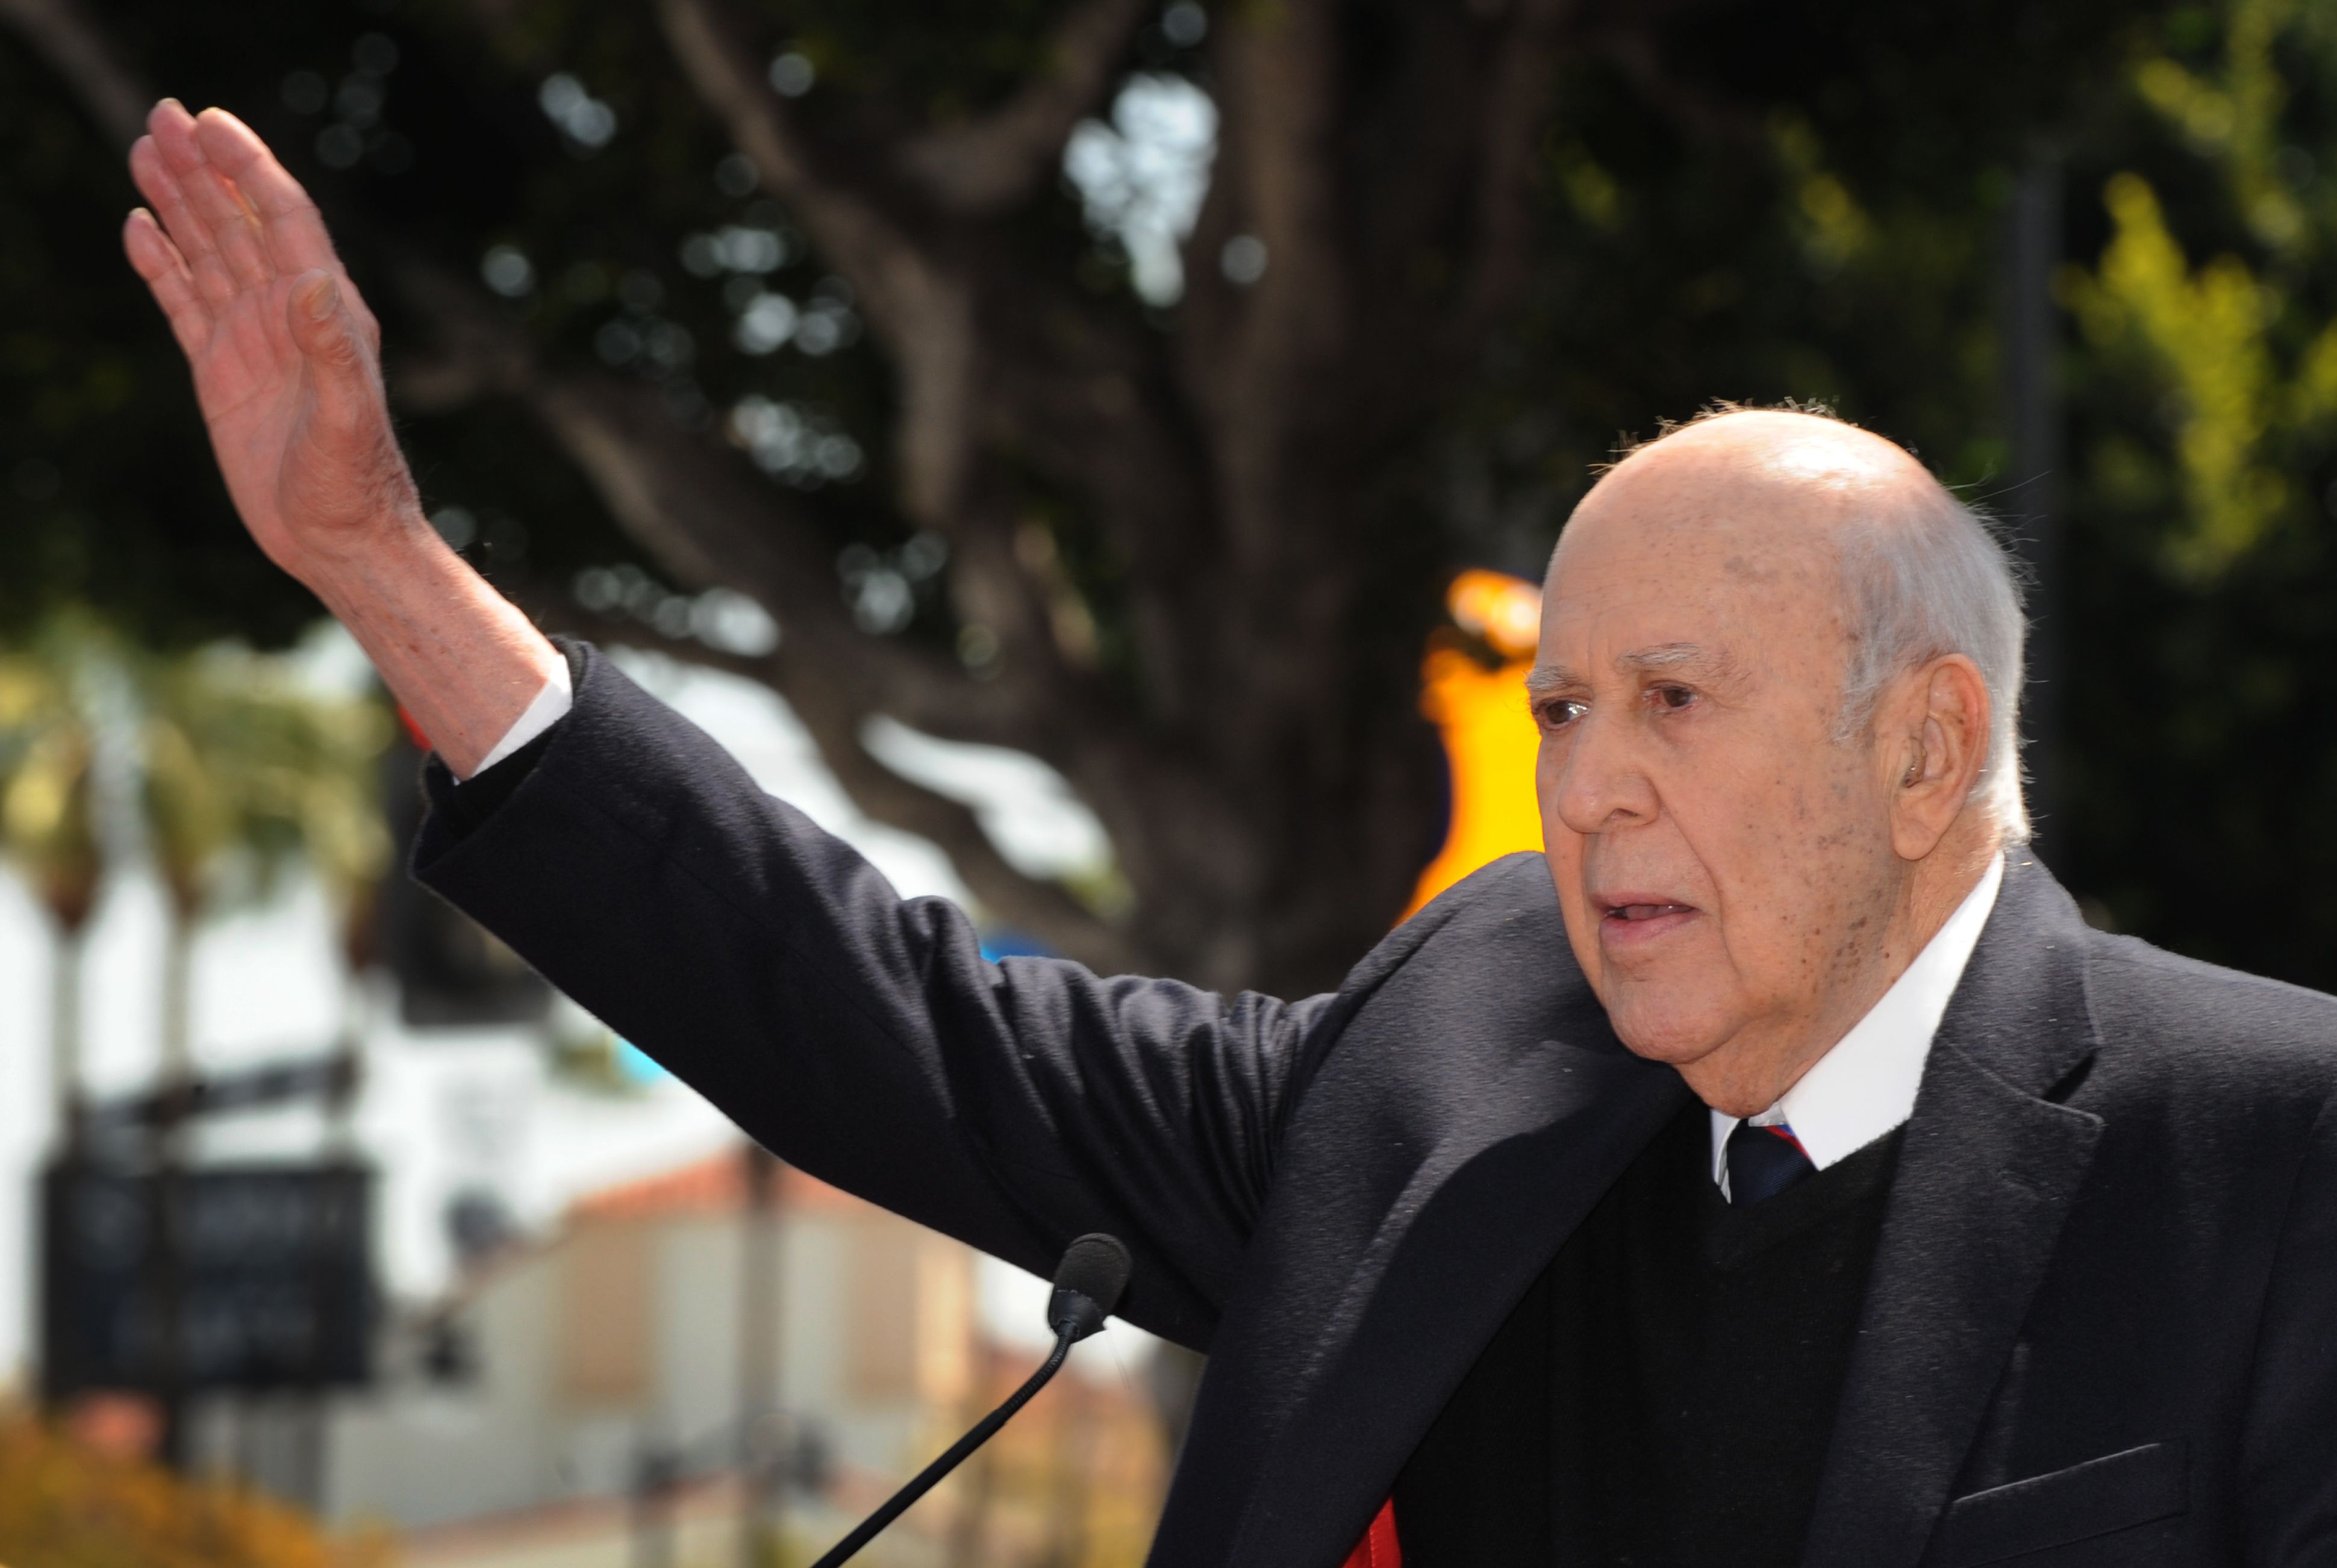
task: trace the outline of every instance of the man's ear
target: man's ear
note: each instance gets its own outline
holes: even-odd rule
[[[1897,771],[1890,783],[1893,849],[1904,861],[1920,861],[1933,851],[1969,803],[1987,757],[1990,720],[1990,696],[1974,662],[1958,653],[1937,657],[1902,678],[1899,702],[1894,703]]]

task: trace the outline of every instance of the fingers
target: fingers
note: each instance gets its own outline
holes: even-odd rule
[[[232,184],[210,162],[196,131],[195,120],[176,102],[159,103],[149,121],[153,140],[193,216],[205,226],[211,242],[237,283],[245,287],[260,287],[275,279],[276,270],[261,243],[259,220]]]
[[[166,164],[154,137],[149,134],[133,144],[129,161],[132,178],[189,268],[195,287],[211,306],[222,305],[237,293],[237,283],[204,222],[191,207],[179,182]]]
[[[230,112],[213,107],[184,122],[191,130],[191,142],[217,178],[216,184],[248,218],[275,277],[295,277],[312,268],[329,272],[340,290],[340,303],[370,343],[378,346],[378,325],[341,263],[321,215],[304,188],[287,171],[262,139]]]
[[[195,286],[193,277],[181,255],[161,230],[152,213],[142,208],[131,213],[123,230],[124,249],[133,268],[145,281],[164,313],[182,350],[192,356],[207,339],[212,324],[211,312]]]
[[[322,218],[306,191],[281,165],[260,138],[229,112],[209,108],[193,121],[195,140],[210,164],[231,181],[260,219],[260,237],[279,275],[292,276],[317,268],[346,279]]]

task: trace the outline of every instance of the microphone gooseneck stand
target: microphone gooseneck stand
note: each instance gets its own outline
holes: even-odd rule
[[[1132,1263],[1127,1248],[1114,1237],[1097,1232],[1074,1240],[1058,1267],[1047,1317],[1057,1339],[1047,1359],[1018,1389],[816,1562],[812,1568],[835,1568],[847,1561],[992,1436],[1052,1378],[1064,1364],[1073,1343],[1100,1329],[1125,1289]]]
[[[1069,1330],[1061,1333],[1046,1361],[1007,1399],[879,1507],[812,1566],[816,1568],[835,1568],[850,1558],[992,1436],[1045,1385],[1064,1364],[1075,1337]]]

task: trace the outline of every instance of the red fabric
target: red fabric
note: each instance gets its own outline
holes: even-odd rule
[[[1396,1529],[1392,1499],[1384,1504],[1363,1538],[1345,1563],[1344,1568],[1401,1568],[1402,1557]]]
[[[1809,1157],[1805,1149],[1789,1125],[1771,1125],[1760,1128],[1793,1145],[1805,1159]]]

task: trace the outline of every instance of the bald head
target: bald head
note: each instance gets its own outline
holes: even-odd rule
[[[1662,475],[1682,483],[1693,479],[1738,487],[1770,488],[1814,499],[1879,493],[1893,489],[1940,491],[1936,479],[1910,453],[1886,439],[1831,417],[1789,410],[1740,409],[1706,416],[1671,430],[1657,439],[1637,448],[1611,469],[1599,488],[1616,482]]]
[[[1908,667],[1942,653],[1971,657],[1988,687],[1992,710],[1989,752],[1975,790],[1980,806],[2007,842],[2025,842],[2029,831],[2018,766],[2018,717],[2025,627],[2013,566],[1979,516],[1955,498],[1918,459],[1897,443],[1835,418],[1792,410],[1736,409],[1701,417],[1634,450],[1609,471],[1571,517],[1550,563],[1554,577],[1570,545],[1584,549],[1617,531],[1642,531],[1647,542],[1676,547],[1698,535],[1728,540],[1731,568],[1748,586],[1814,571],[1837,573],[1844,668],[1837,730],[1843,739],[1868,722],[1882,685]]]
[[[1956,504],[1924,467],[1899,445],[1835,419],[1794,411],[1738,410],[1699,418],[1636,449],[1609,470],[1574,512],[1552,558],[1553,572],[1568,556],[1636,541],[1683,549],[1724,541],[1732,570],[1755,579],[1811,561],[1840,562],[1854,536],[1898,530]]]
[[[1574,946],[1626,1044],[1677,1066],[1707,1101],[1743,1115],[1764,1108],[1884,990],[1978,878],[2000,843],[2023,835],[2013,731],[2022,631],[2008,561],[1980,522],[1902,448],[1835,420],[1796,412],[1736,411],[1695,422],[1631,453],[1603,477],[1569,520],[1545,584],[1541,648],[1529,687],[1543,738],[1538,775],[1547,852]]]

